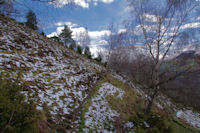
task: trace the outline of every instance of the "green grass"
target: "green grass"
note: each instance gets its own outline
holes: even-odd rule
[[[108,83],[108,81],[115,86],[125,91],[125,92],[122,99],[118,98],[115,96],[108,96],[106,97],[109,103],[113,109],[117,111],[120,115],[120,118],[125,121],[129,121],[130,118],[138,113],[143,113],[144,111],[145,103],[144,99],[141,99],[137,93],[131,88],[127,85],[120,81],[114,78],[110,75],[107,75],[105,81],[107,80]],[[178,120],[176,120],[169,115],[166,114],[166,113],[154,106],[152,110],[155,114],[163,114],[164,116],[164,123],[165,123],[172,128],[172,133],[198,133],[198,131],[192,127],[191,127],[182,121]],[[143,127],[140,127],[134,130],[137,131],[140,133],[147,132],[141,128]],[[159,127],[158,128],[159,130]]]
[[[107,82],[105,81],[107,80],[103,79],[99,81],[98,80],[98,85],[97,85],[95,89],[94,87],[94,90],[91,94],[91,95],[88,99],[84,106],[84,108],[81,112],[81,114],[79,124],[80,124],[79,128],[78,133],[83,133],[83,129],[85,126],[85,113],[89,111],[88,110],[92,103],[92,98],[97,94],[100,87],[101,87],[102,83]],[[88,131],[91,132],[93,131]]]
[[[5,132],[12,133],[19,132],[26,133],[24,132],[31,133],[36,133],[38,132],[37,123],[41,120],[40,116],[40,112],[36,110],[36,104],[32,101],[30,99],[26,99],[26,98],[21,92],[24,88],[20,85],[18,85],[18,81],[16,79],[15,81],[10,79],[10,75],[2,75],[1,73],[0,78],[0,93],[1,91],[0,98],[0,110],[1,114],[0,121],[0,130],[1,132]],[[26,100],[24,99],[28,100],[28,103],[24,101]]]
[[[200,132],[195,129],[189,126],[178,120],[175,119],[170,123],[174,130],[175,131],[177,132],[175,133],[198,133]]]
[[[143,101],[144,100],[140,100],[137,96],[138,94],[134,92],[134,90],[127,85],[120,81],[114,78],[110,75],[107,75],[107,81],[108,81],[113,85],[121,89],[125,92],[122,99],[116,97],[117,93],[116,92],[115,96],[107,96],[106,98],[108,102],[114,110],[115,110],[119,113],[123,120],[128,121],[129,117],[130,117],[135,114],[135,112],[139,111],[140,110],[141,112],[141,108],[144,106]]]

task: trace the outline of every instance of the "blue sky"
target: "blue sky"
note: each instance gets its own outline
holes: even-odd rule
[[[72,5],[67,4],[66,0],[55,0],[56,2],[54,4],[45,2],[39,2],[36,0],[17,0],[16,9],[20,11],[20,16],[16,19],[20,21],[25,21],[25,17],[29,9],[33,10],[35,12],[38,19],[38,23],[40,30],[45,32],[45,34],[49,37],[59,34],[64,27],[64,24],[66,24],[70,27],[73,32],[73,37],[76,41],[77,34],[87,29],[91,39],[91,43],[90,47],[93,54],[96,54],[98,50],[102,50],[104,44],[105,47],[106,43],[103,37],[105,34],[109,34],[107,27],[111,21],[118,25],[118,30],[124,30],[122,22],[128,18],[129,14],[129,9],[128,11],[126,0],[74,0],[76,4]],[[191,23],[183,26],[183,28],[187,28],[200,27],[200,22],[199,24],[200,17],[195,19],[191,19]],[[154,18],[150,15],[152,20]],[[159,0],[157,1],[163,1]]]
[[[57,7],[57,8],[53,5],[51,4],[38,2],[30,0],[17,0],[23,5],[19,7],[21,8],[19,9],[23,11],[23,17],[19,18],[17,18],[21,21],[25,21],[24,17],[29,9],[31,9],[36,13],[40,27],[46,34],[50,34],[51,32],[55,31],[56,27],[57,26],[53,25],[59,22],[70,22],[74,24],[76,24],[80,27],[85,27],[89,30],[94,31],[105,29],[111,21],[115,21],[114,22],[119,24],[119,26],[128,14],[126,10],[126,4],[125,0],[113,0],[112,2],[108,3],[102,2],[98,2],[97,5],[94,5],[94,2],[90,2],[88,7],[86,8],[79,5],[75,6],[68,5],[64,5],[61,7]],[[105,1],[107,0],[102,0]]]
[[[16,6],[18,10],[20,10],[22,16],[16,18],[20,21],[25,21],[25,17],[28,10],[30,9],[34,11],[35,12],[38,19],[38,23],[41,30],[45,32],[45,34],[50,36],[59,34],[59,33],[62,29],[64,24],[68,24],[74,33],[73,35],[78,34],[76,33],[83,31],[86,27],[89,32],[92,41],[92,45],[95,45],[96,51],[98,49],[96,46],[101,45],[102,41],[102,37],[106,32],[107,27],[111,21],[112,21],[119,25],[119,28],[122,28],[122,23],[128,16],[128,12],[126,6],[127,5],[126,0],[74,0],[77,2],[73,5],[65,4],[65,0],[56,0],[59,5],[60,6],[56,6],[52,4],[39,2],[32,0],[18,0]],[[94,46],[90,46],[93,47],[93,51],[94,50]]]

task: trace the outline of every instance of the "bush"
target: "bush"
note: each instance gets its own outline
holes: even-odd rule
[[[41,32],[40,35],[45,36],[46,36],[44,32]]]
[[[21,93],[20,92],[22,91],[22,87],[18,85],[12,81],[7,79],[2,78],[2,76],[0,76],[0,116],[1,114],[0,121],[0,132],[3,133],[3,132],[10,133],[36,133],[37,131],[36,123],[38,119],[38,113],[36,109],[36,107],[34,103],[28,100],[29,101],[25,102],[25,96]]]
[[[79,44],[77,47],[77,53],[82,54],[82,48]]]
[[[74,50],[75,50],[76,46],[75,42],[69,45],[69,49]]]
[[[95,61],[100,62],[102,61],[102,59],[101,55],[97,55],[99,56],[93,60],[97,60]]]
[[[137,114],[129,118],[130,121],[134,123],[135,131],[138,132],[156,133],[173,133],[172,127],[170,125],[170,120],[169,120],[163,116],[162,115],[154,114],[154,113],[147,115],[142,114],[144,113],[137,113]]]
[[[90,49],[87,45],[84,50],[84,55],[89,59],[93,58],[92,57]]]
[[[22,22],[18,22],[19,24],[24,26],[25,24]]]

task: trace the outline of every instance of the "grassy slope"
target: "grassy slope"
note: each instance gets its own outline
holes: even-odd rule
[[[129,121],[129,118],[134,115],[138,112],[142,112],[142,110],[144,107],[144,100],[142,100],[138,94],[131,88],[127,85],[120,81],[114,78],[110,75],[106,75],[102,80],[98,81],[98,84],[92,93],[92,94],[85,105],[84,109],[82,111],[80,120],[79,124],[80,124],[79,128],[79,132],[83,132],[84,124],[85,120],[84,116],[88,109],[91,104],[91,100],[93,96],[94,98],[98,90],[104,82],[108,82],[119,88],[120,88],[125,91],[125,93],[123,97],[123,99],[116,98],[116,96],[107,96],[106,98],[111,107],[115,110],[120,114],[120,120],[125,122]],[[193,132],[197,132],[195,130],[179,120],[175,120],[170,123],[173,127],[174,127],[176,132],[184,133]],[[16,78],[17,76],[21,77],[22,75],[21,74],[17,75],[16,73],[11,73],[14,71],[19,71],[19,73],[23,73],[27,72],[31,69],[29,68],[24,68],[20,69],[16,67],[15,69],[14,66],[11,70],[3,68],[0,68],[6,73],[10,73],[12,77]],[[4,50],[0,51],[0,53],[9,54],[18,53],[16,54],[22,55],[27,53],[26,51],[20,50],[15,50],[15,49],[12,51],[6,51]],[[26,81],[22,79],[24,83],[24,86],[34,85],[38,82],[34,82]],[[64,82],[66,81],[59,80],[53,80],[55,81],[51,84],[48,85],[53,88],[54,84],[56,84]],[[38,70],[33,72],[33,77],[37,76],[39,74],[44,71]],[[49,77],[48,74],[43,76],[48,80],[48,82],[54,79],[53,77]],[[54,126],[58,126],[58,128],[63,128],[62,125],[65,125],[67,129],[67,125],[64,124],[66,123],[61,123],[61,125],[52,125]],[[71,60],[75,60],[82,57],[76,55],[74,59],[70,59]],[[38,89],[47,89],[42,87],[44,84],[41,83],[39,86],[40,88]],[[46,106],[46,109],[44,106],[44,111],[46,110],[48,111],[51,107]],[[54,73],[57,71],[46,71],[50,73]],[[57,106],[57,103],[53,103],[52,106]],[[71,51],[72,56],[76,54]],[[60,90],[55,90],[54,94],[55,93],[56,93]],[[76,67],[78,68],[77,64],[74,64],[76,69]],[[95,70],[94,70],[96,74],[99,71]],[[64,97],[60,97],[61,101]],[[157,108],[155,108],[154,111],[157,111]],[[65,70],[70,69],[69,67]],[[69,76],[68,79],[71,75],[67,75]],[[19,40],[15,40],[13,41],[17,41]],[[65,57],[67,58],[69,59],[69,57]],[[48,118],[44,118],[45,120]],[[117,92],[116,95],[118,95]],[[1,37],[1,32],[0,35]],[[59,116],[58,119],[59,121]],[[90,131],[93,132],[95,131]]]
[[[128,121],[130,117],[135,115],[136,113],[141,112],[139,113],[143,112],[144,104],[144,100],[140,98],[138,94],[131,88],[129,86],[118,80],[109,75],[104,79],[117,87],[118,87],[125,91],[125,93],[122,100],[113,96],[108,96],[107,99],[109,103],[112,107],[115,110],[120,114],[121,120],[126,121]],[[170,124],[173,128],[174,133],[198,133],[198,131],[182,121],[178,119],[171,118]],[[154,107],[153,112],[162,113],[160,114],[166,113],[157,109],[159,108]]]

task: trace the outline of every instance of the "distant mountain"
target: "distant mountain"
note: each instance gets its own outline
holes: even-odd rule
[[[191,50],[189,51],[185,51],[181,53],[181,54],[176,57],[177,59],[181,59],[185,60],[194,58],[195,56],[196,51]]]

